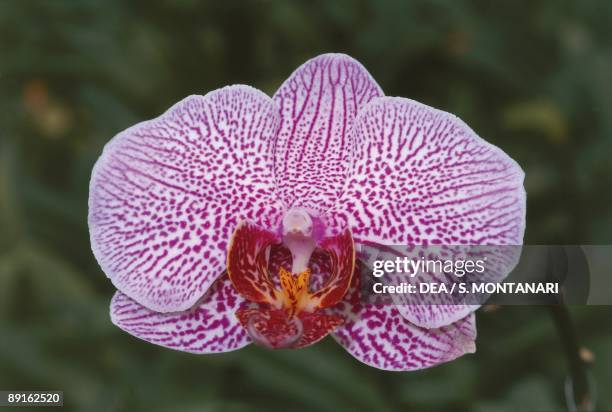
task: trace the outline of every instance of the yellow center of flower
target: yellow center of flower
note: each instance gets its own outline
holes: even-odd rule
[[[309,299],[308,287],[311,273],[310,268],[300,273],[295,275],[281,267],[279,271],[280,284],[282,289],[281,294],[281,300],[284,307],[288,310],[288,314],[290,318],[302,311],[307,306]]]

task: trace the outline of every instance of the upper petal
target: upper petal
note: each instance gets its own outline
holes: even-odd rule
[[[248,219],[273,227],[279,217],[279,205],[273,194],[273,144],[278,125],[278,114],[274,102],[263,93],[247,86],[230,86],[202,96],[191,96],[178,103],[158,118],[138,124],[115,136],[106,146],[92,173],[89,201],[89,224],[92,249],[102,269],[118,289],[147,308],[161,312],[179,311],[191,308],[224,270],[227,244],[238,221]]]
[[[375,100],[361,111],[355,125],[356,156],[346,191],[332,215],[345,213],[357,243],[396,245],[522,245],[525,226],[526,195],[523,186],[524,173],[518,164],[501,150],[480,138],[463,122],[455,116],[405,98],[383,97]],[[442,326],[461,318],[473,308],[458,307],[441,307],[439,312],[426,316],[423,326]],[[510,257],[506,273],[513,269],[517,259]],[[415,323],[423,318],[422,314],[411,318]],[[409,308],[403,307],[402,312],[411,316]]]
[[[501,150],[480,138],[463,122],[455,116],[405,98],[383,97],[376,100],[360,113],[355,129],[356,158],[347,190],[341,205],[349,214],[350,224],[356,239],[389,244],[425,245],[429,244],[514,245],[522,244],[525,222],[525,191],[523,187],[524,173],[518,164]]]
[[[228,278],[224,276],[211,287],[202,301],[189,311],[170,313],[160,313],[150,310],[139,304],[121,292],[116,292],[111,303],[111,320],[120,328],[136,337],[158,345],[177,350],[200,354],[224,352],[240,349],[250,343],[251,339],[234,314],[244,304],[244,299],[235,291]]]
[[[422,369],[453,360],[466,353],[473,353],[475,349],[476,328],[474,313],[470,314],[465,318],[448,326],[437,329],[426,329],[415,326],[401,315],[396,307],[388,305],[377,305],[363,304],[353,308],[353,312],[348,315],[344,325],[339,327],[332,335],[350,354],[363,363],[383,370],[400,371],[406,371]]]
[[[327,211],[342,193],[352,156],[353,144],[351,132],[355,118],[360,109],[375,97],[384,95],[382,91],[364,67],[351,57],[341,54],[324,54],[309,60],[301,66],[286,80],[273,97],[280,110],[281,124],[276,146],[275,159],[275,169],[280,195],[287,206],[301,206],[320,212]]]

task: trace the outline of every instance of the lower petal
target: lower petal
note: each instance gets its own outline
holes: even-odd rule
[[[171,313],[159,313],[146,308],[119,291],[114,296],[111,303],[111,320],[119,327],[130,334],[145,341],[172,349],[199,354],[226,352],[239,349],[249,344],[251,339],[235,317],[234,313],[244,302],[243,298],[236,293],[228,278],[224,276],[213,285],[202,301],[193,308],[187,311]]]
[[[365,276],[372,276],[372,263],[376,261],[393,261],[406,258],[412,262],[417,262],[423,257],[432,262],[440,262],[481,261],[485,271],[467,274],[462,272],[417,269],[412,273],[404,271],[387,273],[378,279],[384,285],[395,286],[406,284],[413,285],[418,292],[422,283],[431,283],[445,286],[450,292],[457,283],[462,283],[471,289],[471,285],[487,283],[499,283],[505,279],[510,269],[516,266],[521,253],[521,246],[471,246],[451,245],[419,246],[396,246],[370,245],[362,248],[362,257],[369,269],[364,272]],[[428,328],[437,328],[451,324],[461,319],[478,308],[480,302],[484,301],[481,295],[478,300],[474,299],[477,295],[467,295],[456,292],[440,293],[395,293],[386,295],[405,318],[417,326]],[[378,296],[370,294],[366,299],[368,303],[376,303],[373,299]]]
[[[464,354],[474,352],[476,334],[475,317],[473,313],[462,319],[448,326],[436,329],[428,329],[417,327],[404,318],[395,306],[388,305],[359,305],[347,318],[344,325],[331,334],[346,350],[358,360],[370,366],[385,370],[396,371],[407,371],[423,369],[456,359]]]
[[[450,324],[459,320],[478,309],[480,305],[448,305],[438,304],[434,305],[416,304],[395,304],[396,307],[403,317],[417,326],[425,328],[436,328]],[[397,300],[405,298],[402,294]]]

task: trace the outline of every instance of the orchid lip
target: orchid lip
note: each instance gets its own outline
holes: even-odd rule
[[[255,342],[274,349],[286,347],[302,347],[322,338],[344,322],[344,318],[324,310],[335,305],[345,296],[351,282],[355,267],[355,250],[351,231],[347,228],[340,234],[317,241],[313,236],[304,236],[304,231],[297,235],[289,233],[281,238],[275,233],[248,221],[242,221],[235,230],[230,242],[227,261],[229,278],[238,292],[252,303],[249,308],[239,309],[236,315],[243,327]],[[307,230],[310,223],[310,216],[301,211],[290,216],[284,222],[299,223]],[[313,291],[310,284],[312,274],[311,259],[315,259],[315,274],[328,277],[324,284]],[[283,264],[275,264],[272,274],[270,264],[274,253],[281,253],[288,258]],[[273,279],[278,275],[278,283]]]
[[[259,322],[265,321],[264,317],[260,314],[256,314],[249,317],[246,327],[247,332],[254,342],[269,349],[276,349],[289,348],[298,342],[302,336],[304,330],[302,321],[298,318],[294,317],[288,320],[289,324],[294,327],[295,333],[290,335],[284,336],[279,342],[271,342],[269,338],[259,331],[256,324]]]

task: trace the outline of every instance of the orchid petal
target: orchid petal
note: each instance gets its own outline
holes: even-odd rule
[[[452,115],[405,98],[383,97],[374,100],[359,113],[354,132],[356,155],[346,190],[339,202],[338,209],[328,214],[340,221],[344,211],[357,243],[368,245],[522,245],[525,226],[526,197],[523,185],[524,174],[519,165],[501,150],[478,137],[464,122]],[[415,311],[408,305],[398,308],[412,321],[428,327],[448,325],[474,310],[476,306],[430,307],[434,313],[424,317],[417,314],[421,309],[415,306]],[[509,264],[502,272],[506,275],[515,265],[519,256],[509,256]]]
[[[363,66],[351,57],[341,54],[324,54],[308,61],[301,66],[286,80],[273,97],[280,110],[281,124],[277,140],[275,156],[275,172],[278,182],[279,194],[288,207],[301,206],[320,212],[329,208],[342,193],[352,156],[353,144],[351,132],[355,118],[360,109],[375,97],[384,95],[382,90]]]
[[[396,307],[388,305],[376,305],[364,304],[352,308],[343,326],[339,327],[332,335],[351,355],[361,362],[380,369],[394,371],[411,371],[430,367],[453,360],[465,354],[474,352],[476,334],[475,317],[474,313],[448,326],[437,329],[428,329],[417,327],[401,315]]]
[[[208,291],[202,301],[189,311],[170,313],[161,313],[150,310],[120,292],[116,293],[111,302],[111,320],[119,327],[130,334],[145,341],[172,349],[199,354],[225,352],[240,349],[252,341],[235,316],[235,312],[243,305],[244,300],[235,290],[225,275],[217,281]]]
[[[350,213],[352,231],[359,240],[390,244],[419,244],[514,245],[522,244],[525,222],[525,192],[523,186],[524,174],[519,165],[501,150],[478,137],[468,126],[455,116],[405,98],[384,97],[375,100],[360,113],[356,126],[355,139],[357,155],[343,205]]]
[[[317,309],[329,307],[340,301],[346,294],[351,284],[351,280],[355,271],[355,251],[353,239],[349,229],[345,229],[344,232],[337,236],[326,238],[321,242],[321,248],[329,253],[330,259],[330,276],[327,282],[319,289],[312,293],[311,298]]]
[[[429,328],[436,328],[450,324],[464,317],[477,309],[481,305],[475,304],[487,300],[484,293],[476,295],[463,294],[456,291],[457,282],[463,284],[468,290],[472,290],[472,285],[502,282],[520,258],[521,246],[510,245],[485,246],[461,245],[400,246],[395,244],[391,247],[376,246],[364,248],[363,256],[367,255],[367,267],[372,260],[395,261],[399,257],[418,262],[425,258],[430,261],[447,262],[481,262],[485,271],[469,273],[450,271],[429,271],[422,268],[410,271],[387,273],[376,280],[384,285],[396,286],[404,284],[413,286],[416,293],[394,293],[385,296],[388,304],[394,304],[403,316],[417,326]],[[440,293],[420,292],[420,283],[435,284],[438,291],[443,285],[446,291]],[[368,303],[374,303],[373,299],[380,296],[367,296]],[[371,276],[372,272],[370,268],[365,273]],[[390,295],[391,301],[387,300]]]
[[[106,146],[92,173],[89,202],[89,224],[92,249],[102,269],[120,291],[147,308],[161,312],[181,311],[192,307],[224,270],[227,243],[238,222],[248,218],[271,228],[280,217],[279,204],[273,195],[274,186],[272,154],[278,123],[278,114],[274,102],[261,92],[247,86],[230,86],[202,96],[191,96],[178,103],[158,118],[138,124],[115,136]]]

